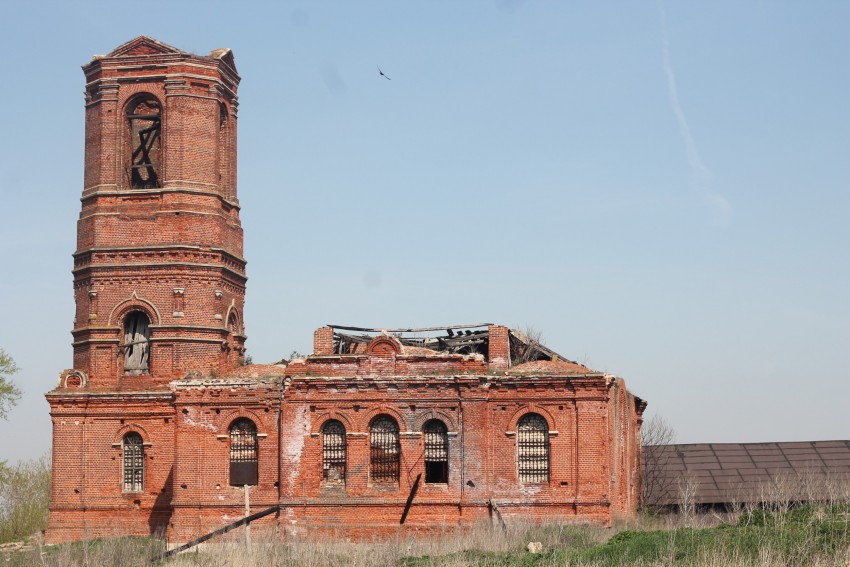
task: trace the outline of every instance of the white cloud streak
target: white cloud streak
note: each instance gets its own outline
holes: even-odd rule
[[[712,187],[712,174],[701,158],[696,141],[693,136],[679,98],[676,78],[671,59],[669,43],[667,35],[666,15],[662,8],[661,13],[662,23],[663,65],[667,80],[669,100],[671,107],[676,119],[680,135],[684,142],[686,154],[692,177],[692,186],[700,195],[703,201],[713,212],[716,220],[719,224],[726,225],[731,221],[732,206],[723,195],[714,191]]]

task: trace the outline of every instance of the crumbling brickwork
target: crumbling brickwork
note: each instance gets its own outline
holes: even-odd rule
[[[246,282],[236,185],[236,92],[239,82],[230,50],[218,50],[202,57],[142,36],[83,66],[86,77],[86,147],[85,178],[73,272],[76,308],[73,334],[74,368],[61,373],[58,387],[47,394],[53,423],[53,484],[47,540],[51,542],[163,532],[170,541],[187,541],[242,517],[247,483],[253,512],[280,505],[279,513],[262,519],[285,537],[316,537],[327,532],[368,539],[408,530],[426,532],[487,522],[540,521],[606,524],[635,512],[640,471],[639,435],[644,402],[628,393],[622,380],[582,366],[504,326],[487,324],[421,329],[367,329],[325,326],[315,330],[313,354],[276,365],[241,365],[245,339],[242,311]]]

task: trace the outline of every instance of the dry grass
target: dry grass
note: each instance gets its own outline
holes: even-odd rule
[[[397,565],[406,567],[535,565],[540,566],[691,566],[804,567],[847,567],[850,562],[850,506],[839,507],[806,507],[786,512],[770,513],[759,511],[743,513],[737,518],[712,515],[640,517],[634,521],[621,523],[611,529],[561,525],[539,526],[512,524],[505,530],[484,525],[469,530],[367,543],[355,543],[329,538],[318,541],[301,540],[281,542],[274,530],[262,531],[254,527],[251,553],[247,550],[238,530],[230,542],[211,544],[163,562],[166,567],[261,567],[284,566],[302,567],[351,566],[371,567]],[[163,549],[162,543],[152,538],[118,538],[57,546],[35,545],[31,550],[10,555],[5,566],[81,567],[86,566],[133,567],[145,565]],[[541,542],[543,552],[535,555],[525,550],[529,542]]]

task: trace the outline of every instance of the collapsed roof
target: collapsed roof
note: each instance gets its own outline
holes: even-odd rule
[[[359,354],[364,353],[368,344],[379,334],[390,334],[404,346],[429,351],[456,354],[481,354],[487,359],[489,352],[489,323],[467,325],[451,325],[416,328],[370,328],[328,324],[333,330],[334,354]],[[577,364],[540,343],[540,334],[533,331],[524,332],[517,329],[510,329],[509,333],[511,364],[518,364],[534,361],[562,361]]]

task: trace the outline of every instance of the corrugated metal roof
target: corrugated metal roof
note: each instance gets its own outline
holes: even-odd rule
[[[850,498],[850,440],[833,441],[760,443],[688,444],[664,445],[644,447],[644,472],[647,491],[645,501],[652,506],[672,506],[686,504],[717,504],[822,501]]]

